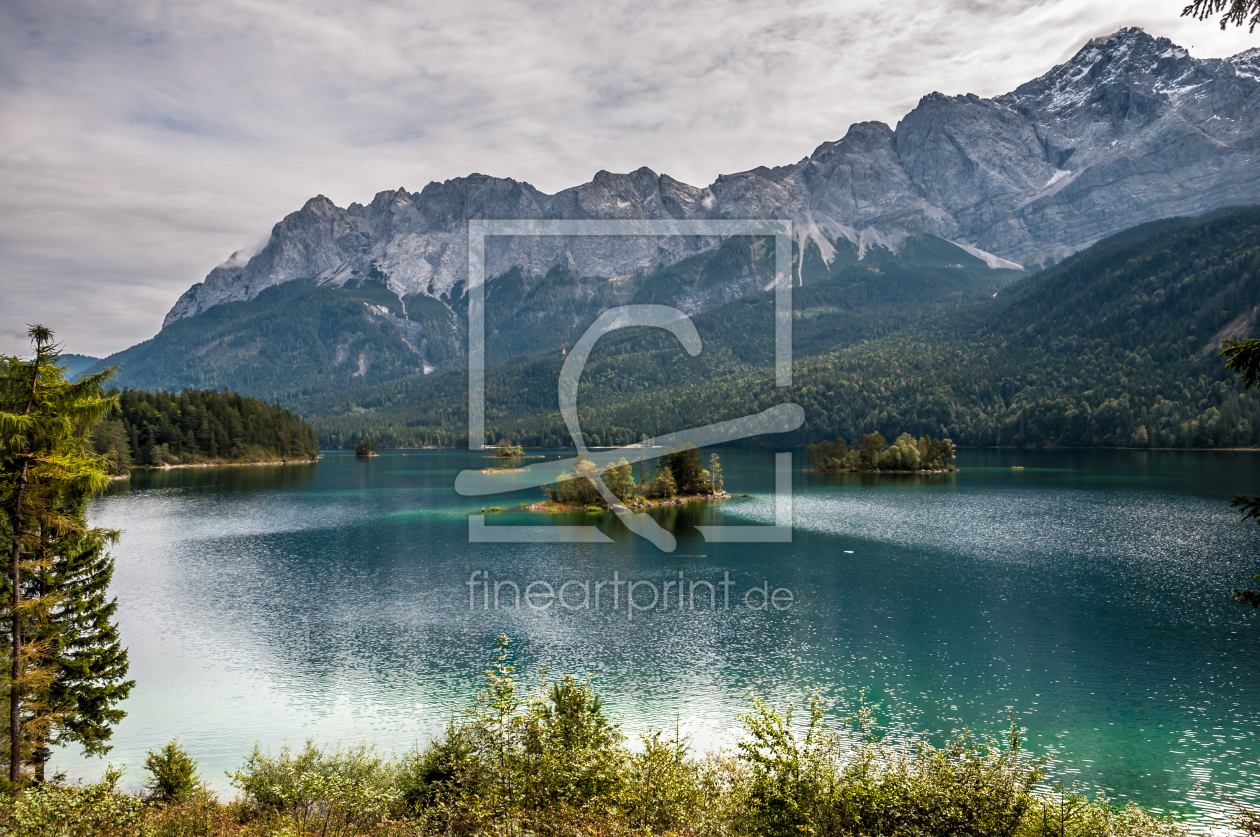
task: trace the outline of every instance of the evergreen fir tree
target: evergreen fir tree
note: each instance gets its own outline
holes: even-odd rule
[[[38,760],[34,753],[75,724],[84,682],[117,683],[121,676],[116,655],[108,665],[81,650],[99,645],[100,619],[107,623],[113,608],[92,604],[92,590],[102,593],[108,583],[109,565],[86,574],[94,581],[61,591],[56,584],[88,544],[100,550],[113,534],[88,528],[83,511],[84,499],[108,485],[103,458],[92,452],[87,434],[118,402],[101,391],[108,371],[69,383],[59,362],[60,352],[49,329],[32,325],[29,334],[36,350],[32,361],[0,356],[0,533],[6,561],[3,571],[4,599],[0,616],[7,631],[7,664],[9,781],[19,781],[23,764]],[[59,708],[52,705],[57,683],[77,696]],[[98,636],[57,633],[54,624],[70,631],[92,628]],[[67,675],[64,666],[79,667],[79,675]],[[70,577],[84,579],[83,563]],[[101,618],[66,618],[76,612]],[[74,601],[75,596],[89,596],[86,602]]]
[[[38,573],[41,595],[53,597],[46,620],[34,628],[46,644],[44,654],[52,675],[44,701],[51,722],[44,738],[37,741],[32,753],[36,778],[42,781],[51,746],[78,743],[86,756],[104,755],[110,748],[112,729],[126,714],[116,706],[128,696],[135,682],[126,679],[129,666],[127,650],[122,646],[115,618],[118,602],[107,595],[115,564],[107,548],[119,538],[117,530],[87,529],[58,540],[49,540],[47,568]],[[83,519],[85,498],[80,496],[64,512],[68,517]]]
[[[710,489],[710,474],[703,467],[703,461],[699,450],[691,445],[685,445],[681,449],[669,453],[661,458],[662,465],[671,471],[678,493],[688,495],[707,493]]]

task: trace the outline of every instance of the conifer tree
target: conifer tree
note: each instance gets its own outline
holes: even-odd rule
[[[1219,13],[1223,13],[1219,23],[1223,31],[1231,24],[1237,26],[1249,25],[1249,32],[1253,32],[1260,23],[1260,0],[1196,0],[1183,8],[1181,15],[1203,20]]]
[[[662,465],[670,470],[678,492],[686,495],[706,493],[710,490],[711,474],[703,468],[703,461],[699,450],[692,445],[685,445],[677,451],[672,451],[661,458]]]
[[[1247,392],[1260,382],[1260,339],[1252,339],[1243,340],[1224,340],[1219,354],[1226,358],[1226,368],[1234,372],[1242,381]],[[1260,524],[1260,495],[1249,497],[1245,495],[1235,495],[1231,501],[1231,507],[1239,509],[1243,521],[1253,520]],[[1260,607],[1260,592],[1242,589],[1234,589],[1231,596],[1238,602],[1251,605],[1254,609]],[[1255,575],[1254,580],[1260,580],[1260,575]]]
[[[46,618],[32,628],[44,645],[44,655],[51,677],[42,703],[51,722],[42,735],[36,734],[31,756],[37,781],[44,779],[44,769],[53,745],[79,743],[85,755],[102,755],[111,748],[112,727],[126,714],[115,706],[128,696],[135,682],[126,679],[129,666],[127,650],[122,646],[115,618],[118,603],[107,595],[115,564],[107,549],[120,535],[115,530],[87,529],[58,538],[46,529],[41,540],[47,556],[36,576],[40,594],[51,598]],[[85,496],[70,499],[71,505],[62,512],[69,517],[83,520]]]
[[[83,572],[83,547],[103,548],[113,534],[88,528],[83,511],[84,500],[109,484],[102,458],[92,452],[87,436],[117,403],[101,389],[109,371],[68,382],[51,332],[42,326],[32,326],[28,332],[36,351],[31,361],[0,356],[0,543],[4,548],[2,623],[7,631],[7,662],[9,781],[18,782],[24,762],[36,761],[35,752],[83,720],[79,697],[87,695],[82,683],[118,683],[120,676],[115,653],[113,669],[85,649],[100,646],[100,622],[108,623],[113,607],[101,607],[111,567],[97,563],[95,572]],[[76,697],[55,708],[51,702],[59,684]],[[97,639],[74,633],[90,625],[97,629]],[[99,615],[99,619],[66,616],[75,613]],[[125,690],[113,694],[113,703],[125,696]],[[116,633],[106,646],[118,647]],[[100,731],[82,738],[100,739]]]

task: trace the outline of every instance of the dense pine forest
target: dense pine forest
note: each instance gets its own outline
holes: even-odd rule
[[[126,474],[132,466],[159,466],[207,463],[251,462],[315,459],[319,452],[314,428],[284,408],[231,392],[190,389],[178,394],[159,391],[126,390],[120,393],[118,410],[93,428],[92,442],[97,453],[107,456],[111,473]]]
[[[810,271],[819,261],[812,244],[805,254],[805,286],[796,290],[794,387],[774,388],[770,357],[773,306],[769,293],[746,297],[694,319],[706,346],[700,357],[690,359],[669,334],[641,332],[603,340],[584,371],[578,403],[588,444],[626,444],[650,435],[737,417],[791,400],[805,407],[806,425],[788,438],[765,438],[766,444],[804,444],[838,436],[857,438],[870,433],[942,436],[960,445],[1150,447],[1227,447],[1260,445],[1260,398],[1245,392],[1216,355],[1221,339],[1251,334],[1260,300],[1260,209],[1146,224],[1101,242],[1061,264],[993,290],[938,299],[917,309],[873,305],[873,289],[889,271],[875,264]],[[302,410],[313,418],[325,444],[346,447],[367,431],[382,446],[463,445],[466,422],[466,377],[452,373],[390,384],[353,395],[312,399]],[[550,447],[572,444],[555,408],[559,355],[519,359],[488,368],[486,417],[490,439]]]

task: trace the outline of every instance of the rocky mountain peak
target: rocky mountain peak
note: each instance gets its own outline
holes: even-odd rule
[[[806,161],[817,166],[827,160],[852,154],[863,154],[876,153],[892,147],[894,135],[893,129],[883,122],[870,121],[852,124],[841,139],[819,145]]]
[[[383,209],[393,206],[414,205],[413,197],[403,186],[395,190],[387,190],[379,192],[374,196],[370,204],[373,208]],[[352,204],[353,207],[358,204]]]
[[[1228,59],[1237,74],[1253,80],[1260,79],[1260,47],[1256,47],[1238,54]]]
[[[307,201],[302,208],[301,212],[306,213],[324,216],[335,214],[341,210],[328,198],[322,194],[319,194]]]
[[[1191,58],[1186,50],[1165,38],[1155,38],[1135,26],[1090,41],[1068,61],[1000,98],[1016,107],[1032,108],[1052,117],[1068,117],[1085,110],[1092,110],[1096,115],[1127,116],[1137,94],[1153,103],[1194,83],[1204,62]]]

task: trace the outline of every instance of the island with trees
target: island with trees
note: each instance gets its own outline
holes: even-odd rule
[[[116,399],[116,407],[92,429],[91,442],[94,451],[105,458],[107,472],[114,477],[124,476],[136,467],[163,468],[213,465],[308,463],[319,460],[318,440],[314,428],[287,409],[226,390],[221,391],[185,389],[182,393],[134,390],[110,390],[109,397]]]
[[[509,442],[498,445],[492,455],[495,459],[507,460],[513,462],[518,461],[524,457],[524,451],[522,447]]]
[[[490,457],[495,464],[482,469],[482,473],[499,473],[515,471],[521,466],[522,460],[527,457],[522,447],[505,441],[493,447],[493,452]]]
[[[555,484],[542,487],[548,499],[528,507],[536,511],[570,511],[614,508],[596,487],[595,480],[599,480],[624,508],[640,509],[679,505],[695,502],[727,499],[720,457],[715,452],[709,456],[709,467],[705,469],[702,455],[696,447],[686,446],[658,457],[649,475],[646,462],[639,462],[637,472],[623,457],[617,464],[600,471],[596,464],[584,456],[577,456],[568,474],[559,478]]]
[[[354,452],[356,457],[363,458],[375,457],[379,455],[376,449],[375,443],[369,437],[364,437],[354,444]]]
[[[843,437],[810,445],[805,449],[812,471],[827,472],[857,471],[864,472],[896,472],[935,473],[958,470],[948,462],[956,458],[956,448],[950,439],[935,439],[927,435],[916,440],[910,433],[902,433],[890,446],[882,435],[877,432],[865,435],[850,448]]]

